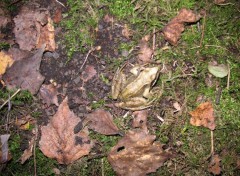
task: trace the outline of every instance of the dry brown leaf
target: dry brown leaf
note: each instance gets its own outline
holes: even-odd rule
[[[62,18],[62,10],[59,8],[57,8],[53,17],[53,22],[57,24],[61,22]]]
[[[49,11],[47,9],[39,8],[39,5],[35,4],[30,4],[32,5],[27,5],[23,6],[19,13],[14,19],[15,26],[14,31],[16,41],[19,45],[21,49],[31,51],[32,49],[39,48],[44,44],[46,44],[46,50],[53,51],[57,48],[56,47],[54,36],[54,28],[52,20],[51,20]]]
[[[131,30],[129,28],[127,24],[125,24],[122,30],[122,35],[128,39],[130,39],[130,38],[133,34]]]
[[[32,94],[36,94],[44,80],[44,78],[39,72],[40,65],[43,53],[45,49],[44,45],[31,57],[20,60],[15,61],[13,64],[6,72],[3,76],[3,79],[9,89],[20,88],[24,90],[29,90]]]
[[[83,72],[82,71],[81,79],[85,82],[86,82],[93,78],[97,73],[97,72],[94,67],[95,66],[90,65],[86,65],[86,66]]]
[[[118,134],[119,132],[119,130],[117,126],[113,123],[113,119],[112,115],[108,112],[104,110],[99,109],[87,115],[86,120],[88,123],[89,128],[95,131],[105,135],[111,135]]]
[[[78,132],[74,132],[75,126],[81,123],[81,119],[76,116],[68,107],[68,101],[67,96],[60,105],[57,112],[50,120],[49,124],[46,126],[42,126],[41,131],[41,138],[39,143],[40,149],[47,157],[53,158],[57,160],[61,164],[69,164],[86,155],[89,153],[92,146],[92,143],[88,135],[87,129],[82,129]]]
[[[3,75],[6,71],[6,69],[10,67],[13,63],[14,62],[11,56],[11,55],[8,54],[2,51],[0,53],[0,75]]]
[[[180,38],[181,34],[184,30],[184,24],[187,23],[193,23],[198,21],[201,17],[201,15],[197,14],[196,14],[191,10],[189,10],[184,8],[182,9],[181,9],[177,16],[170,21],[163,29],[164,38],[171,44],[173,45],[177,45],[177,43]]]
[[[221,172],[220,162],[221,160],[219,156],[220,155],[215,154],[217,155],[213,155],[210,162],[208,166],[208,171],[213,174],[215,175],[219,175]]]
[[[190,112],[191,117],[192,116],[190,120],[190,123],[195,126],[203,126],[209,128],[210,130],[214,130],[216,125],[215,126],[215,122],[214,111],[212,105],[210,102],[204,102],[206,103],[201,103],[195,110]]]
[[[142,128],[146,133],[148,132],[147,125],[148,110],[140,110],[142,111],[137,111],[133,112],[134,119],[133,120],[132,126],[135,128]]]
[[[52,84],[47,85],[43,84],[40,89],[39,92],[40,96],[47,105],[48,106],[52,105],[50,104],[56,104],[54,105],[59,106],[58,99],[57,95],[59,94],[56,87]]]
[[[19,118],[16,119],[15,123],[16,127],[17,125],[19,129],[24,130],[29,130],[30,124],[32,125],[36,123],[36,119],[35,119],[30,115],[26,115],[28,116],[25,116],[21,118],[17,119]]]
[[[149,46],[147,42],[146,38],[143,38],[140,43],[140,45],[139,43],[140,48],[138,56],[138,63],[143,64],[148,63],[150,62],[152,57],[153,51]]]
[[[25,50],[21,50],[21,49],[11,47],[8,51],[8,54],[12,56],[13,60],[15,61],[30,57],[31,53],[31,52]]]
[[[25,150],[24,151],[24,152],[21,157],[20,160],[21,160],[21,164],[24,164],[26,160],[27,160],[32,156],[33,152],[33,148],[35,140],[35,137],[34,137],[30,140],[28,148]]]
[[[167,152],[162,149],[162,145],[158,142],[154,142],[156,137],[154,135],[150,135],[141,130],[130,130],[123,138],[118,141],[117,145],[112,148],[108,156],[108,160],[118,175],[125,176],[144,176],[149,173],[155,172],[158,168],[162,166],[167,159],[171,157],[171,154]]]
[[[225,0],[214,0],[214,3],[217,4],[223,4],[227,1]]]

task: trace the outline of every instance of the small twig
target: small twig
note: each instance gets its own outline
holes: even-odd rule
[[[229,89],[230,85],[230,65],[228,63],[228,72],[227,85],[227,89]]]
[[[57,0],[54,0],[61,5],[65,8],[67,7],[62,3]]]
[[[104,171],[104,158],[102,158],[101,161],[102,172],[102,176],[105,176]]]
[[[152,48],[153,52],[151,60],[152,59],[153,59],[154,54],[156,45],[156,31],[155,33],[156,30],[154,26],[153,33],[153,39]]]
[[[92,52],[97,48],[93,48],[89,50],[82,65],[80,68],[80,70],[83,68],[91,52]]]
[[[9,100],[7,100],[1,105],[0,110],[12,99],[15,95],[21,91],[21,89],[19,89],[9,98],[7,99]]]
[[[203,41],[205,28],[206,20],[206,11],[204,14],[203,22],[202,31],[200,43],[200,47],[202,47],[202,43]]]
[[[213,134],[213,130],[211,130],[211,154],[213,157],[214,153],[214,143]]]

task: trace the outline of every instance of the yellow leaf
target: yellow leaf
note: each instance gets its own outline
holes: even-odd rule
[[[10,67],[13,63],[14,62],[11,56],[3,52],[0,52],[0,75],[3,75],[8,67]]]

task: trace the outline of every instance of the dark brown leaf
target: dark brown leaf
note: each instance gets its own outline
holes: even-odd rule
[[[39,143],[40,149],[46,156],[56,159],[60,164],[69,164],[89,153],[92,146],[92,143],[89,138],[87,129],[83,129],[75,133],[74,130],[75,126],[79,124],[81,121],[69,108],[67,103],[68,99],[66,97],[60,105],[57,112],[50,120],[49,124],[46,126],[42,126],[41,131],[41,138]]]
[[[29,90],[32,94],[36,94],[44,80],[44,76],[42,76],[39,72],[40,65],[43,53],[45,50],[45,45],[43,45],[42,48],[38,49],[38,51],[32,56],[31,57],[20,60],[15,61],[13,64],[6,72],[3,76],[3,79],[9,89],[20,88],[24,90]]]
[[[132,126],[135,128],[142,128],[146,133],[148,132],[147,125],[148,110],[140,110],[142,111],[137,111],[133,112],[133,115],[134,117]]]
[[[32,5],[27,5],[23,6],[19,13],[14,19],[15,26],[14,31],[16,41],[19,45],[21,49],[31,51],[32,49],[39,48],[44,44],[46,44],[46,50],[55,51],[56,47],[54,36],[54,29],[52,20],[51,20],[49,11],[47,9],[39,8],[37,4],[30,4]]]
[[[220,162],[221,160],[219,156],[220,155],[215,154],[217,155],[213,155],[209,164],[208,169],[209,172],[215,175],[219,175],[221,172]]]
[[[154,135],[150,135],[141,130],[130,130],[117,144],[117,145],[112,148],[108,156],[108,160],[118,175],[125,176],[144,176],[149,173],[155,172],[158,168],[162,166],[167,159],[171,157],[171,154],[167,152],[162,149],[162,145],[158,142],[154,142],[156,137]]]
[[[111,114],[108,112],[100,109],[93,112],[92,113],[87,115],[86,121],[88,121],[88,124],[89,128],[95,131],[105,135],[112,135],[120,133],[118,128],[113,122],[113,118]]]
[[[139,43],[140,48],[138,56],[138,63],[143,64],[149,63],[150,62],[152,57],[153,51],[149,46],[147,41],[146,38],[143,38],[140,43],[140,45]]]

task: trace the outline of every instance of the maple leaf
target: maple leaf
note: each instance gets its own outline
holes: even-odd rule
[[[74,131],[75,126],[81,123],[81,119],[76,116],[69,108],[67,103],[68,101],[67,96],[60,105],[57,112],[50,120],[49,125],[41,127],[41,138],[39,143],[40,149],[46,156],[56,159],[60,164],[69,164],[78,159],[88,154],[92,146],[92,143],[89,138],[87,129],[82,129],[78,132]]]
[[[177,16],[170,21],[163,29],[164,38],[171,44],[176,46],[181,34],[184,30],[184,24],[187,23],[193,23],[198,21],[201,17],[200,15],[196,14],[191,10],[189,10],[184,8],[180,10]]]
[[[167,152],[162,149],[162,145],[158,142],[154,142],[156,137],[154,135],[150,135],[143,131],[138,129],[139,130],[129,130],[127,134],[120,140],[118,141],[117,145],[112,148],[108,156],[108,160],[118,175],[131,176],[144,176],[148,173],[155,172],[158,168],[162,166],[167,159],[171,157],[171,154]]]
[[[105,135],[112,135],[120,133],[118,128],[113,122],[113,118],[111,114],[109,112],[99,109],[87,115],[86,120],[88,123],[89,128],[95,131]]]
[[[195,126],[203,126],[209,128],[210,130],[214,130],[216,125],[215,124],[215,120],[213,108],[211,103],[210,102],[206,102],[201,104],[195,109],[196,110],[190,112],[189,114],[192,116],[190,120],[190,123]]]
[[[15,26],[14,31],[16,41],[21,49],[31,51],[32,49],[39,48],[43,45],[42,44],[46,43],[46,50],[53,51],[57,48],[56,47],[54,36],[54,28],[53,23],[50,17],[50,14],[48,10],[43,8],[39,8],[39,4],[29,4],[22,6],[20,12],[14,19]]]
[[[3,79],[9,89],[20,88],[24,90],[29,90],[32,94],[36,94],[38,91],[45,78],[39,72],[40,65],[43,53],[45,50],[45,46],[47,45],[43,45],[33,56],[19,60],[15,61],[9,69],[8,68],[6,72],[3,76]]]

